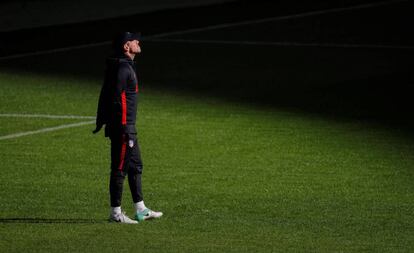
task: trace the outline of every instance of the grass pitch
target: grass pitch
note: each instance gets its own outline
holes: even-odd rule
[[[80,252],[325,252],[410,252],[414,250],[414,187],[412,183],[414,176],[414,141],[398,130],[358,121],[335,121],[296,112],[224,102],[213,98],[199,98],[153,89],[148,85],[140,97],[138,127],[144,165],[143,186],[146,203],[149,207],[165,212],[162,219],[134,225],[110,224],[106,222],[108,211],[109,144],[105,138],[91,134],[94,125],[83,126],[4,140],[0,140],[0,198],[0,252],[36,252],[53,251]],[[73,115],[94,116],[100,87],[97,82],[79,78],[60,78],[47,75],[25,73],[18,75],[2,72],[0,76],[0,113]],[[0,136],[83,121],[79,119],[36,119],[0,117]],[[125,186],[123,206],[127,213],[132,214],[131,198]]]
[[[399,44],[404,37],[408,10],[404,4],[397,7],[400,19],[383,18],[397,15],[391,6],[362,11],[340,13],[196,32],[171,37],[177,39],[189,39],[188,43],[144,41],[139,70],[142,92],[140,96],[138,126],[144,166],[143,184],[145,201],[148,207],[165,212],[162,219],[135,225],[108,224],[109,142],[101,135],[92,135],[93,124],[5,139],[1,137],[87,121],[87,119],[71,119],[11,117],[4,114],[41,114],[94,116],[100,88],[106,46],[6,60],[0,62],[0,252],[284,252],[414,252],[414,140],[411,129],[407,132],[398,121],[392,126],[364,121],[365,116],[405,119],[411,117],[411,68],[412,50],[386,50],[378,48],[352,48],[249,46],[237,45],[237,41],[326,43]],[[43,30],[45,37],[56,37],[55,29],[69,36],[68,46],[80,39],[72,35],[87,32],[91,24],[80,24],[75,34],[59,27]],[[33,39],[21,46],[17,41],[12,48],[34,51],[50,45]],[[155,17],[143,22],[156,32],[169,26],[178,29],[174,20],[158,26]],[[132,214],[131,198],[125,186],[123,209]],[[194,43],[190,40],[221,40],[222,44]],[[259,100],[272,106],[261,106],[248,104]],[[235,13],[230,9],[224,11],[226,19]],[[184,95],[179,89],[190,91],[194,95]],[[130,23],[134,26],[141,23],[134,18]]]

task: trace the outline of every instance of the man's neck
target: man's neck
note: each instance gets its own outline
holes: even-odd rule
[[[134,60],[135,56],[135,54],[132,54],[128,52],[125,52],[125,56],[126,56],[132,60]]]

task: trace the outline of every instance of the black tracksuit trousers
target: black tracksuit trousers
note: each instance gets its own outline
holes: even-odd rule
[[[140,151],[136,135],[132,135],[132,139],[130,141],[124,134],[117,134],[110,136],[111,142],[111,163],[110,186],[110,198],[111,206],[114,207],[121,206],[123,187],[124,180],[127,175],[130,189],[133,201],[135,203],[143,200],[141,178],[143,167]],[[131,146],[133,142],[133,146]]]

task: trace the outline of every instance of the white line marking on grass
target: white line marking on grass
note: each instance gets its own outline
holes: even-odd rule
[[[237,41],[215,40],[201,40],[179,39],[151,39],[150,41],[158,42],[177,43],[200,44],[221,44],[236,45],[259,46],[288,46],[311,47],[324,47],[347,48],[367,48],[390,49],[414,49],[414,46],[395,46],[391,45],[371,44],[350,44],[328,43],[312,43],[290,42],[277,42],[255,41]]]
[[[273,17],[256,20],[253,20],[215,25],[185,30],[158,34],[150,36],[145,37],[143,40],[155,38],[168,37],[166,36],[176,35],[187,34],[191,33],[231,27],[261,23],[273,21],[299,18],[311,16],[324,14],[341,12],[351,10],[355,10],[369,8],[386,5],[390,5],[396,3],[408,1],[409,0],[393,0],[391,1],[385,1],[376,3],[364,4],[348,7],[328,9],[284,16]],[[0,60],[7,60],[27,57],[32,56],[36,56],[71,51],[69,50],[84,49],[99,46],[110,45],[112,41],[103,41],[105,42],[94,43],[81,45],[48,50],[13,55],[0,57]]]
[[[94,121],[86,121],[84,122],[75,123],[71,124],[67,124],[54,127],[39,129],[39,130],[23,132],[13,134],[2,136],[0,136],[0,140],[2,140],[16,138],[24,136],[31,135],[48,132],[64,129],[76,127],[86,125],[93,124],[96,122]]]
[[[95,119],[95,117],[91,116],[87,116],[69,115],[57,115],[39,114],[0,114],[0,117],[8,117],[27,118],[39,118],[58,119]]]
[[[246,25],[257,24],[268,22],[300,18],[319,15],[326,14],[335,13],[352,10],[356,10],[369,8],[403,2],[408,0],[394,0],[390,1],[386,1],[374,3],[364,4],[353,6],[348,7],[336,8],[321,10],[289,15],[265,18],[256,20],[252,20],[215,25],[198,28],[190,29],[186,30],[163,33],[151,36],[151,38],[158,38],[176,35],[180,35],[198,32],[208,31],[213,30],[233,27]]]

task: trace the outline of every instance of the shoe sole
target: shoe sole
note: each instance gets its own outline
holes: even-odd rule
[[[113,223],[126,224],[138,224],[139,222],[138,221],[134,222],[123,222],[110,219],[109,220],[108,219],[109,223]]]

